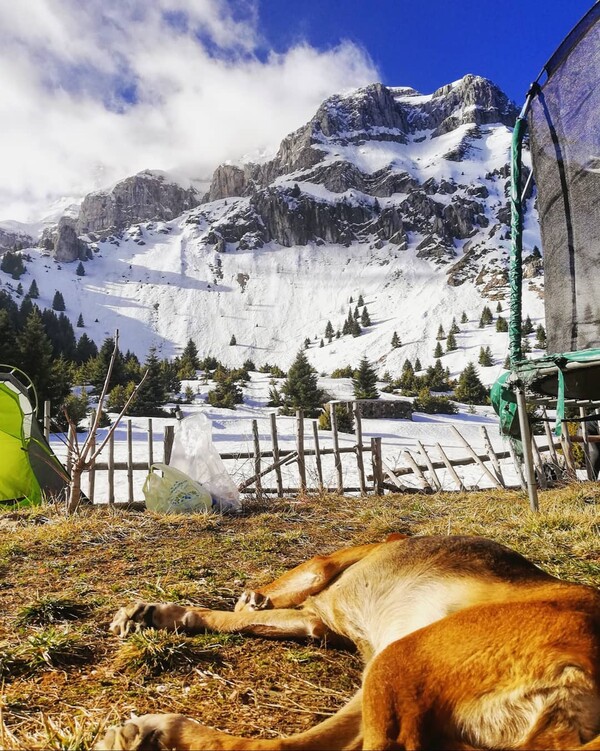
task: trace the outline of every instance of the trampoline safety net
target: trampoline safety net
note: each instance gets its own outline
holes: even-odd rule
[[[564,41],[545,67],[547,79],[532,102],[528,117],[533,165],[538,191],[538,206],[544,255],[546,324],[547,331],[548,353],[564,353],[600,347],[600,22],[600,3],[597,3]]]

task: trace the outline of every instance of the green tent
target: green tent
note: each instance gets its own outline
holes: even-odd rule
[[[39,504],[44,496],[52,497],[63,496],[68,484],[68,474],[51,450],[36,420],[37,398],[32,384],[28,377],[16,368],[0,365],[0,503],[17,502],[23,505]]]

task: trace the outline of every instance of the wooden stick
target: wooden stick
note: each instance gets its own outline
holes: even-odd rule
[[[455,483],[457,484],[459,491],[463,492],[467,490],[458,474],[452,465],[451,462],[440,444],[436,442],[436,446],[438,453],[439,453],[446,468],[452,477]]]
[[[535,465],[538,482],[542,490],[547,490],[547,483],[546,476],[544,471],[542,458],[533,433],[531,437],[534,462],[534,466]]]
[[[412,455],[408,450],[404,450],[402,454],[420,482],[423,489],[433,489],[423,472],[415,460]]]
[[[355,421],[356,443],[356,452],[359,481],[359,485],[361,488],[361,495],[366,495],[366,486],[364,464],[361,448],[362,444],[362,425],[360,404],[356,400],[353,404],[353,408]]]
[[[371,439],[372,461],[374,484],[374,490],[377,495],[383,495],[384,492],[383,485],[382,456],[381,445],[381,437],[375,437]]]
[[[417,440],[416,443],[418,450],[422,457],[430,473],[431,479],[431,483],[436,491],[441,491],[442,485],[437,475],[431,460],[426,451],[425,448],[421,442]]]
[[[394,473],[393,469],[382,459],[382,467],[385,474],[391,481],[396,488],[400,490],[405,490],[406,486],[398,479]]]
[[[525,491],[527,490],[527,485],[524,476],[521,462],[515,451],[514,447],[510,438],[509,437],[508,442],[509,452],[516,470],[517,471],[517,475],[521,489]]]
[[[582,439],[585,462],[586,472],[588,480],[594,481],[595,478],[590,455],[590,443],[587,422],[585,419],[587,412],[586,408],[582,406],[579,408],[579,412],[581,420],[582,433],[581,437]],[[600,438],[600,436],[596,437]]]
[[[47,442],[50,440],[50,422],[51,404],[49,400],[44,401],[44,419],[43,423],[44,429],[44,436]]]
[[[322,463],[319,443],[318,430],[318,424],[317,420],[313,420],[313,437],[315,454],[317,474],[319,491],[322,492],[324,485],[323,480]]]
[[[128,498],[129,502],[133,502],[134,498],[133,489],[133,452],[132,429],[132,421],[128,419],[127,424],[127,462]]]
[[[566,468],[569,475],[574,478],[576,477],[576,470],[572,454],[571,439],[568,430],[568,425],[566,420],[562,421],[561,441],[561,445],[565,459]]]
[[[148,470],[150,473],[153,462],[154,464],[153,451],[153,423],[152,418],[148,418]]]
[[[542,414],[544,422],[544,426],[547,440],[548,444],[548,449],[550,453],[553,463],[558,466],[559,462],[557,453],[554,444],[555,438],[552,433],[548,419],[547,411],[545,407],[542,410]]]
[[[255,488],[257,497],[262,496],[261,469],[261,462],[260,445],[258,427],[258,423],[255,418],[252,422],[252,427],[254,450],[254,468],[255,476],[254,474]]]
[[[486,467],[484,463],[466,440],[453,424],[451,428],[471,456],[486,475],[497,489],[502,487],[496,476]]]
[[[91,438],[90,444],[91,450],[91,459],[89,464],[88,477],[88,492],[89,500],[92,504],[94,503],[95,487],[95,474],[96,470],[95,468],[94,451],[96,443],[96,436],[94,433]]]
[[[170,462],[172,451],[174,439],[174,426],[170,425],[166,425],[164,429],[163,450],[163,463],[168,465]]]
[[[285,465],[292,462],[297,459],[297,452],[294,451],[292,454],[287,455],[276,463],[273,464],[261,470],[259,479]],[[238,490],[242,491],[255,484],[258,476],[254,475],[252,477],[238,485]],[[261,486],[261,490],[264,494],[264,490]]]
[[[502,473],[501,466],[497,455],[492,445],[489,435],[485,426],[481,426],[480,430],[482,435],[485,447],[498,480],[503,487],[506,487]]]
[[[296,440],[298,456],[298,467],[301,493],[306,492],[306,469],[304,447],[304,415],[302,410],[297,410],[296,415]]]
[[[335,466],[337,474],[337,485],[338,493],[342,494],[344,489],[343,486],[343,475],[340,451],[338,430],[337,425],[337,417],[334,404],[330,404],[330,416],[333,444],[333,449]]]
[[[524,389],[518,385],[514,390],[517,402],[517,407],[520,431],[524,457],[525,476],[530,507],[531,510],[535,512],[539,511],[538,497],[533,464],[533,458],[529,420],[526,410],[526,402]]]
[[[114,475],[115,470],[114,449],[114,431],[109,439],[108,448],[108,501],[109,505],[113,506],[115,502]]]
[[[68,474],[71,475],[73,464],[73,456],[75,444],[75,427],[72,423],[69,424],[67,441],[67,450],[66,469]]]
[[[271,413],[270,417],[272,449],[272,454],[275,464],[278,464],[280,458],[278,442],[278,438],[276,417],[276,413]],[[280,465],[275,468],[276,473],[277,495],[279,498],[283,497],[283,488],[282,475]]]

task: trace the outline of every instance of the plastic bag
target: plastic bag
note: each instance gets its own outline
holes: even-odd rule
[[[238,511],[241,507],[239,490],[227,472],[223,462],[212,441],[212,425],[210,421],[205,415],[200,413],[185,418],[178,423],[175,433],[170,465],[182,471],[206,488],[210,493],[220,511]]]
[[[165,464],[154,464],[146,479],[143,488],[147,509],[158,513],[171,514],[203,512],[210,510],[213,506],[213,500],[209,491],[199,483],[195,481],[179,470]],[[159,469],[162,473],[162,477],[155,471]]]

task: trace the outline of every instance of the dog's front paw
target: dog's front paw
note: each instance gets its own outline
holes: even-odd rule
[[[268,609],[272,609],[273,605],[271,599],[266,595],[264,595],[258,591],[246,590],[241,595],[235,606],[235,611],[237,612],[245,610],[248,611],[255,611]]]
[[[154,627],[154,621],[153,617],[156,605],[142,602],[137,602],[135,604],[120,608],[115,615],[108,629],[116,635],[122,638],[126,636],[133,631],[138,631],[143,627]]]

